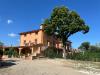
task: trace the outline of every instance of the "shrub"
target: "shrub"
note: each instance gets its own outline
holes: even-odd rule
[[[44,50],[44,56],[50,58],[62,58],[62,50],[58,49],[54,47],[48,47],[48,48]]]
[[[11,48],[9,48],[8,55],[9,58],[12,57],[13,53],[13,49]]]
[[[19,53],[15,50],[13,52],[13,56],[15,57],[19,57]]]
[[[100,60],[100,51],[90,51],[92,50],[88,51],[77,53],[73,53],[73,55],[69,55],[68,54],[67,59],[79,60],[86,61],[92,61],[99,62]]]
[[[3,54],[3,50],[1,48],[0,50],[0,59],[2,59]]]
[[[91,45],[93,46],[90,46],[89,50],[94,51],[99,51],[100,53],[100,47],[95,46]]]
[[[13,57],[11,56],[18,57],[18,55],[17,51],[13,48],[12,47],[10,48],[9,49],[7,52],[8,57]]]

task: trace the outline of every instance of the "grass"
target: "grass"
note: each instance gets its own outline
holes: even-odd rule
[[[100,62],[86,61],[75,60],[67,59],[68,60],[63,60],[63,65],[64,67],[68,67],[73,68],[79,71],[82,71],[87,72],[91,75],[90,73],[94,74],[92,75],[100,74]]]
[[[82,70],[95,73],[100,73],[100,62],[96,62],[88,61],[75,61],[74,69],[75,68],[79,70]]]

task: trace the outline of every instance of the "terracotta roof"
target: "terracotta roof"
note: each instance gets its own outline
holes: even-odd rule
[[[35,30],[24,32],[18,33],[21,35],[27,34],[30,33],[35,33],[43,29],[37,29],[39,30]]]

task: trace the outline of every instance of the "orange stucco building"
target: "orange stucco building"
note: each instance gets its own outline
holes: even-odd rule
[[[41,24],[40,29],[31,31],[25,32],[20,33],[20,43],[19,54],[24,53],[24,55],[26,50],[26,53],[30,53],[27,55],[31,56],[35,56],[40,55],[43,51],[43,50],[49,46],[54,46],[58,48],[61,48],[61,43],[56,39],[55,39],[51,36],[46,35],[43,30],[43,24],[42,26]]]

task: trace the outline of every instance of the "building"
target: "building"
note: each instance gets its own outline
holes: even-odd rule
[[[54,46],[54,47],[62,49],[62,45],[61,41],[57,39],[52,36],[48,36],[45,32],[44,34],[43,25],[40,25],[40,29],[36,30],[29,31],[25,32],[21,32],[20,35],[20,46],[14,47],[13,46],[14,50],[16,50],[20,57],[21,58],[29,59],[33,59],[33,57],[37,57],[43,55],[43,51],[48,47],[50,46]],[[10,47],[2,47],[4,51],[5,50],[9,50]],[[68,44],[71,49],[71,42],[67,42],[66,44]]]
[[[61,44],[60,41],[56,40],[58,39],[53,38],[53,36],[49,36],[45,34],[43,29],[43,25],[41,25],[40,28],[41,29],[26,32],[21,32],[20,35],[20,44],[19,51],[19,55],[24,54],[28,56],[28,57],[31,56],[37,56],[42,54],[44,50],[45,49],[49,46],[55,46],[57,48],[61,48]]]

